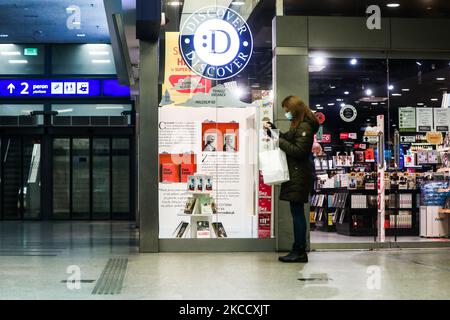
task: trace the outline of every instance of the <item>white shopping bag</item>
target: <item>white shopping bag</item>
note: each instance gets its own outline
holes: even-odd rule
[[[263,151],[259,153],[259,159],[260,169],[262,173],[264,182],[265,184],[272,185],[280,184],[284,182],[289,181],[289,174],[287,161],[285,152],[278,148],[273,150]]]

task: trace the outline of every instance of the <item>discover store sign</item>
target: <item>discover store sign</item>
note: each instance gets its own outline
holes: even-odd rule
[[[253,38],[249,27],[245,21],[238,13],[231,9],[219,6],[211,6],[200,9],[187,18],[181,30],[179,41],[182,57],[189,68],[197,74],[203,77],[213,80],[223,80],[235,76],[245,68],[251,57],[253,49]]]

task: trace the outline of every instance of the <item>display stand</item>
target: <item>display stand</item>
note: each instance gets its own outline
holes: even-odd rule
[[[190,196],[187,200],[184,210],[177,215],[181,217],[189,217],[189,223],[182,221],[175,231],[175,236],[178,238],[186,236],[186,229],[190,228],[190,238],[223,238],[228,237],[221,222],[213,222],[213,216],[218,216],[217,208],[213,198],[210,196],[213,190],[212,177],[199,174],[188,177],[188,184],[187,188]],[[181,230],[183,223],[185,224],[183,229]]]
[[[191,214],[181,213],[177,216],[189,217],[190,221],[189,220],[190,232],[190,238],[198,238],[198,229],[197,227],[199,222],[206,221],[208,222],[208,228],[209,236],[206,236],[206,232],[204,238],[213,238],[215,233],[212,227],[212,220],[213,214],[209,213],[201,213],[201,204],[204,197],[212,199],[209,192],[196,192],[191,194],[195,200],[195,208]]]

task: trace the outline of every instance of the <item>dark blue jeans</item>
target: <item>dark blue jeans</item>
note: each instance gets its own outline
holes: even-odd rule
[[[304,203],[294,202],[290,202],[290,208],[293,219],[294,233],[294,243],[293,250],[306,249],[306,236],[307,228],[305,215],[304,210]]]

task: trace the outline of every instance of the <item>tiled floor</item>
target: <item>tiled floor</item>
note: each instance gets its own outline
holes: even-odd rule
[[[137,231],[132,225],[125,223],[25,223],[3,222],[0,226],[0,299],[450,299],[450,249],[395,250],[371,251],[323,251],[311,252],[309,264],[283,264],[277,261],[278,253],[175,253],[139,254],[137,248]],[[121,293],[117,295],[95,295],[91,294],[109,258],[128,257],[128,266]],[[63,281],[69,279],[68,267],[76,265],[80,268],[82,280],[93,280],[92,283],[82,283],[80,289],[70,290]]]

